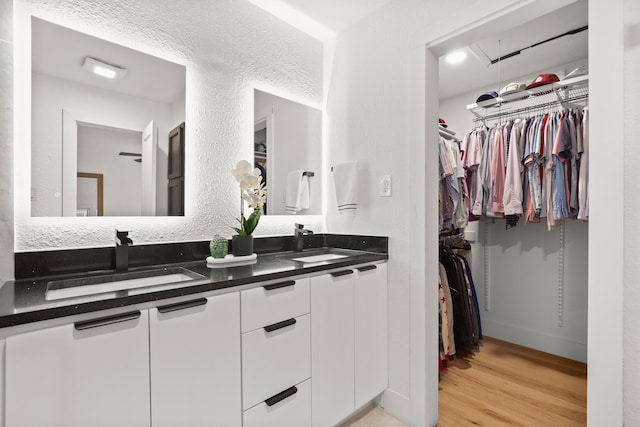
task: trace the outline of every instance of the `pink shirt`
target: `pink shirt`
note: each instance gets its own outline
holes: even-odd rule
[[[505,184],[506,171],[505,162],[504,139],[503,135],[505,126],[503,125],[497,129],[495,133],[493,153],[491,164],[491,176],[493,185],[492,202],[493,204],[492,211],[496,214],[504,213],[504,207],[503,200]]]
[[[511,130],[510,143],[507,160],[503,199],[504,213],[507,215],[518,215],[522,214],[522,205],[523,197],[522,180],[523,168],[521,160],[523,153],[522,127],[526,121],[519,119],[515,121]]]

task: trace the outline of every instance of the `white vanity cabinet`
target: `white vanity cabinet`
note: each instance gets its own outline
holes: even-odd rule
[[[198,295],[178,303],[157,302],[157,307],[111,315],[97,313],[89,320],[12,335],[0,342],[0,366],[4,365],[4,389],[0,388],[0,403],[4,398],[4,427],[108,427],[117,426],[138,427],[209,426],[240,427],[329,427],[337,424],[387,388],[387,291],[386,262],[339,270],[317,276],[281,280],[244,290],[208,297]]]
[[[309,298],[309,278],[273,283],[241,292],[242,322],[242,369],[243,427],[303,427],[311,425],[311,366]]]
[[[354,347],[355,355],[355,408],[358,409],[384,391],[388,385],[388,308],[387,285],[387,263],[381,263],[355,268],[354,285],[354,314],[355,328],[354,335],[355,343]]]
[[[387,286],[386,263],[336,271],[329,274],[311,278],[312,394],[312,426],[317,427],[331,427],[343,420],[387,388]]]
[[[354,397],[354,300],[353,269],[346,269],[334,273],[311,278],[312,354],[312,426],[317,427],[332,427],[355,410]]]
[[[133,311],[128,313],[44,329],[11,336],[6,339],[5,382],[5,427],[75,427],[150,426],[149,371],[149,344],[148,315],[146,311]]]
[[[179,303],[160,306],[149,310],[151,393],[152,427],[199,426],[241,426],[240,319],[240,300],[238,292],[206,298],[202,297]]]

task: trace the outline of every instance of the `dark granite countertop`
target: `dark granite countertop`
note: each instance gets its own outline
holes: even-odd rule
[[[72,273],[20,279],[8,282],[0,287],[0,328],[4,328],[24,324],[105,310],[139,305],[167,299],[215,291],[234,290],[245,285],[260,283],[354,266],[388,259],[384,237],[385,250],[367,251],[332,247],[328,248],[317,247],[306,249],[297,256],[305,256],[329,252],[348,255],[344,258],[312,263],[304,263],[292,260],[292,251],[259,254],[255,264],[213,268],[208,267],[205,260],[146,266],[131,268],[130,271],[179,266],[204,276],[205,279],[194,282],[156,286],[134,291],[125,290],[86,296],[47,300],[46,296],[47,284],[53,280],[112,274],[112,270]]]

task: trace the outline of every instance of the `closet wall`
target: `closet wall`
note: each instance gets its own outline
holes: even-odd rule
[[[478,294],[484,335],[493,337],[569,358],[586,362],[587,350],[587,301],[588,223],[582,221],[566,220],[563,227],[548,231],[545,221],[539,224],[527,224],[521,219],[516,227],[505,231],[505,220],[483,220],[470,223],[466,235],[472,242],[472,270]],[[475,89],[464,94],[440,101],[440,114],[461,139],[473,126],[473,114],[466,110],[466,105],[473,103],[479,94],[489,90],[498,90],[510,81],[524,81],[528,83],[542,72],[553,72],[561,78],[574,68],[587,63],[586,59],[563,65],[550,70],[535,70],[488,88]]]

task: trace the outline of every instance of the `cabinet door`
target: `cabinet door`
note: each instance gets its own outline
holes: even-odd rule
[[[318,427],[327,427],[335,425],[354,411],[354,303],[353,270],[346,271],[311,278],[311,319],[312,365],[312,425]]]
[[[6,341],[6,427],[24,426],[29,427],[75,427],[150,426],[148,313],[138,311],[124,315],[50,328],[8,337]]]
[[[152,421],[154,427],[197,426],[241,426],[240,321],[239,292],[214,297],[197,299],[181,304],[150,309],[151,395]]]
[[[379,264],[357,268],[354,282],[355,306],[354,310],[355,318],[355,407],[359,408],[382,392],[387,386],[387,338],[388,334],[387,313],[387,264]]]

